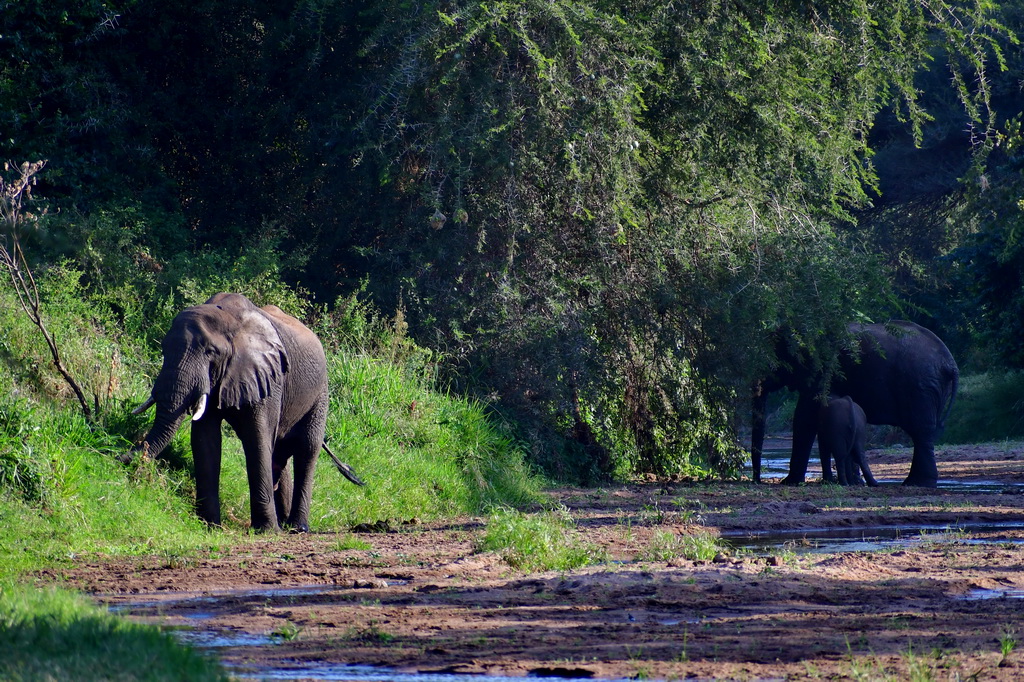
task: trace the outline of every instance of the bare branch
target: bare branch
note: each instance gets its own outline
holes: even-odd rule
[[[26,221],[36,222],[37,217],[24,213],[25,203],[31,200],[31,189],[35,184],[37,175],[47,163],[44,159],[33,163],[23,162],[11,181],[0,174],[0,217],[3,223],[3,238],[0,244],[0,263],[6,268],[20,303],[27,316],[40,331],[49,349],[54,366],[74,393],[88,422],[93,422],[94,413],[87,401],[83,390],[64,365],[54,338],[47,328],[42,316],[39,290],[22,248],[18,232]],[[4,166],[4,171],[10,172],[12,165],[8,161]]]

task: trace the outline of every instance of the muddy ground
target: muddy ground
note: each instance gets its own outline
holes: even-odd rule
[[[202,557],[90,558],[78,568],[42,578],[64,580],[139,619],[234,635],[243,646],[218,649],[225,663],[249,670],[281,665],[370,664],[406,671],[679,679],[869,679],[1024,679],[1024,634],[1024,601],[1012,593],[1024,587],[1024,447],[1010,445],[939,448],[940,480],[996,483],[979,489],[842,488],[811,483],[798,489],[777,484],[662,482],[593,490],[567,489],[551,492],[551,501],[568,507],[584,539],[604,546],[613,562],[567,573],[526,574],[511,569],[498,555],[476,551],[484,519],[398,524],[389,532],[356,533],[371,549],[340,549],[338,534],[242,538],[230,551]],[[733,551],[710,560],[642,560],[657,533],[733,535],[752,530],[793,531],[792,544],[764,553]],[[814,529],[873,528],[893,525],[934,528],[921,540],[868,552],[805,553]],[[910,450],[870,453],[877,478],[901,481],[909,469]],[[284,588],[323,585],[323,592]]]

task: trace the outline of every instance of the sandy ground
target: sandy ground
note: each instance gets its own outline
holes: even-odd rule
[[[495,554],[476,551],[484,519],[398,524],[388,532],[357,533],[371,550],[339,549],[339,536],[328,534],[243,537],[230,551],[196,558],[165,556],[125,558],[91,557],[77,569],[39,576],[42,581],[62,580],[141,620],[197,628],[200,634],[228,633],[243,645],[218,650],[226,664],[257,669],[267,665],[371,664],[409,671],[617,678],[704,679],[1024,679],[1024,589],[1024,448],[1011,444],[940,448],[940,480],[992,484],[978,489],[842,488],[811,483],[797,488],[768,484],[661,481],[627,487],[553,490],[551,500],[568,508],[583,539],[604,546],[613,562],[567,573],[526,574],[513,570]],[[708,533],[729,537],[751,531],[789,533],[790,545],[765,553],[730,551],[710,560],[643,560],[654,535]],[[922,540],[869,551],[804,552],[818,529],[854,529],[854,533],[892,526],[933,528]],[[910,450],[869,454],[877,478],[901,480],[909,469]]]

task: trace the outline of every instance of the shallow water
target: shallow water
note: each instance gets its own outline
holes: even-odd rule
[[[731,548],[765,555],[781,548],[798,554],[861,551],[882,551],[921,545],[930,542],[962,542],[970,544],[1023,544],[1024,540],[1019,538],[999,537],[1000,533],[1024,530],[1024,522],[982,522],[957,524],[924,524],[913,526],[892,525],[855,528],[817,528],[781,531],[752,531],[722,532],[721,539]],[[982,538],[960,538],[960,534],[976,534],[981,533],[992,534],[996,537]]]
[[[284,598],[294,598],[323,595],[333,593],[351,594],[353,587],[345,584],[317,584],[311,585],[261,589],[223,590],[199,594],[193,593],[161,593],[160,598],[140,600],[125,604],[109,605],[108,610],[116,613],[137,612],[143,610],[155,609],[159,611],[194,607],[198,605],[223,603],[226,599],[239,600],[272,600]],[[214,613],[189,613],[188,618],[212,618]],[[400,580],[388,580],[386,585],[399,585],[408,582]]]
[[[268,635],[256,634],[239,631],[225,630],[197,630],[186,627],[170,629],[170,632],[180,643],[200,648],[215,648],[253,646],[267,646],[275,643],[275,638]],[[190,619],[202,619],[204,616],[190,616]]]
[[[525,677],[475,674],[464,674],[429,672],[403,672],[385,668],[357,665],[319,664],[309,664],[301,666],[270,668],[233,668],[229,671],[238,679],[277,680],[320,680],[336,682],[341,681],[394,682],[468,682],[524,682]],[[557,676],[529,675],[527,679],[542,680],[563,680],[573,677],[585,677],[580,670],[576,675],[569,674]],[[607,680],[607,682],[628,682],[624,677],[617,680]],[[574,669],[568,669],[566,673],[571,673]]]
[[[960,491],[974,493],[999,493],[1024,494],[1024,483],[983,480],[962,480],[940,479],[937,484],[938,489]],[[789,470],[790,454],[789,450],[773,450],[765,452],[762,461],[762,479],[780,479],[785,477]],[[820,460],[812,456],[807,469],[808,477],[821,477],[821,471]],[[887,479],[879,478],[877,482],[881,485],[902,485],[903,479]]]
[[[976,588],[958,598],[968,600],[985,600],[1009,598],[1016,599],[1024,599],[1024,589],[1004,589],[1002,590],[996,589]]]

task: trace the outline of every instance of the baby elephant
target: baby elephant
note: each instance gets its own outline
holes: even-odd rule
[[[819,451],[823,469],[823,477],[825,481],[831,480],[831,458],[835,458],[838,480],[841,485],[850,485],[861,484],[860,471],[862,470],[868,486],[878,486],[877,481],[873,478],[865,455],[866,433],[866,418],[863,409],[848,396],[842,397],[830,396],[829,402],[819,410],[818,437]]]

